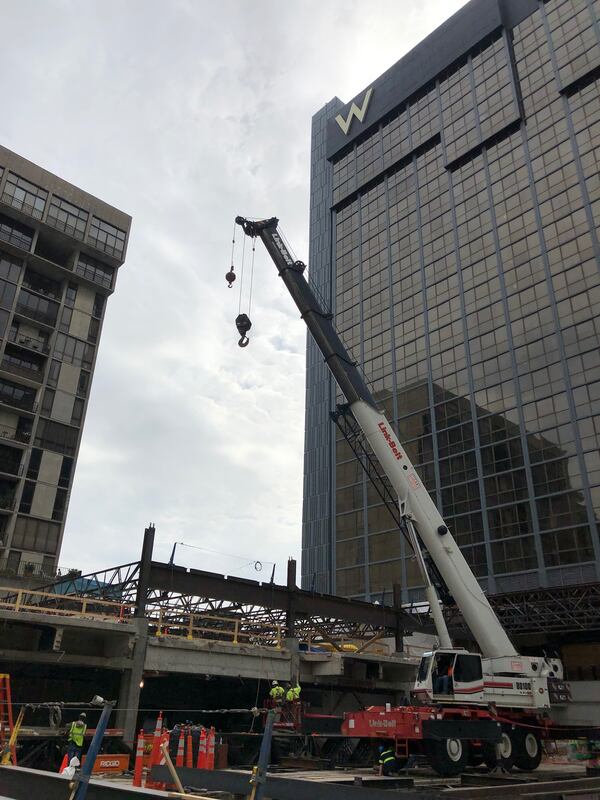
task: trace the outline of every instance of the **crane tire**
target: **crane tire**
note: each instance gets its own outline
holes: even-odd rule
[[[485,743],[482,748],[484,758],[484,762],[489,769],[493,769],[499,767],[506,772],[510,772],[515,764],[515,758],[517,749],[516,742],[518,731],[507,725],[502,727],[502,738],[500,742],[500,759],[499,763],[496,754],[496,746],[493,744]]]
[[[534,771],[539,765],[542,758],[542,744],[539,735],[533,731],[521,728],[516,730],[515,743],[515,766],[519,769],[525,771]]]
[[[449,738],[450,739],[432,740],[428,740],[427,745],[428,760],[435,772],[442,776],[453,776],[461,774],[469,763],[469,744],[465,740]]]

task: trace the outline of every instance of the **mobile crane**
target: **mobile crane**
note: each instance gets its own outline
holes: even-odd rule
[[[440,647],[422,657],[413,692],[418,705],[390,710],[377,707],[347,714],[341,730],[349,736],[394,737],[398,754],[408,754],[419,741],[441,774],[458,774],[469,760],[468,743],[488,761],[493,761],[494,745],[503,765],[534,769],[542,758],[540,741],[552,707],[569,703],[568,686],[564,683],[562,665],[559,659],[518,654],[390,424],[377,405],[358,368],[344,346],[333,325],[332,314],[323,309],[304,275],[305,264],[293,258],[278,229],[278,218],[259,220],[236,217],[236,222],[248,237],[261,239],[346,400],[349,408],[397,495],[401,519],[418,563]],[[481,651],[478,653],[453,646],[427,562],[431,563],[454,600]],[[251,322],[243,314],[235,321],[244,347]]]

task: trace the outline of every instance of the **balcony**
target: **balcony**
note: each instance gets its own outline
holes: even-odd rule
[[[65,580],[66,579],[72,580],[81,575],[81,571],[73,568],[69,568],[61,567],[57,569],[51,564],[47,564],[27,561],[27,555],[25,552],[25,559],[16,564],[9,558],[0,559],[0,576],[12,577],[16,576],[42,578],[52,579],[56,578]]]
[[[0,429],[0,444],[14,442],[28,444],[31,440],[31,432],[21,430],[13,431],[12,430]]]
[[[0,391],[0,404],[29,412],[33,414],[37,413],[38,408],[38,404],[35,399],[35,395],[18,397],[11,394],[5,394]]]
[[[42,218],[45,201],[40,198],[41,203],[36,206],[32,205],[26,201],[6,192],[4,192],[2,196],[2,202],[11,206],[21,212],[36,219],[40,219]]]
[[[11,330],[8,337],[8,340],[26,348],[46,354],[50,352],[49,346],[46,339],[33,336],[23,335],[19,331]]]
[[[50,280],[43,280],[42,276],[37,276],[39,280],[35,279],[28,270],[22,284],[22,288],[26,289],[44,297],[59,302],[61,297],[61,287],[57,285],[52,285],[55,283]]]
[[[13,362],[9,359],[5,357],[0,364],[0,368],[12,374],[38,383],[42,383],[44,374],[42,369],[37,369]]]
[[[102,273],[101,271],[85,264],[80,261],[75,264],[75,273],[94,283],[104,287],[108,289],[112,289],[112,277]]]
[[[0,213],[0,240],[7,242],[18,248],[30,252],[31,246],[33,239],[33,230]]]
[[[14,493],[4,493],[0,495],[0,513],[9,513],[13,511],[15,507],[15,497]]]
[[[58,209],[51,205],[46,218],[46,224],[61,232],[65,233],[68,237],[77,239],[83,241],[84,237],[85,229],[87,222],[87,213],[84,219],[75,217]]]
[[[43,324],[53,328],[55,327],[56,323],[58,309],[53,313],[49,313],[40,309],[35,308],[25,303],[18,301],[15,308],[16,313],[26,318]]]
[[[23,465],[10,460],[5,458],[0,458],[0,472],[5,474],[10,475],[17,477],[22,476],[23,472]]]

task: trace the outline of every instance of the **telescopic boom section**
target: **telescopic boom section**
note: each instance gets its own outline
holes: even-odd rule
[[[384,414],[380,412],[354,361],[350,357],[334,328],[331,314],[322,309],[313,291],[304,276],[305,264],[294,260],[278,232],[278,218],[256,221],[237,217],[236,221],[248,236],[261,238],[335,379],[346,398],[353,414],[398,495],[401,513],[414,523],[420,537],[446,583],[482,651],[484,658],[514,657],[517,653],[457,545]]]

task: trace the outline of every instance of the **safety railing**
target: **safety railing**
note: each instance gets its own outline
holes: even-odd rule
[[[147,614],[150,626],[150,632],[159,638],[168,637],[176,637],[188,640],[206,639],[223,641],[236,645],[242,644],[260,646],[278,650],[282,649],[283,630],[281,624],[277,624],[273,627],[256,627],[246,630],[244,618],[238,617],[232,617],[201,613],[179,614],[174,620],[173,613],[159,608]]]
[[[47,580],[72,578],[81,575],[80,571],[73,568],[60,567],[58,568],[38,563],[26,561],[21,561],[17,564],[14,564],[9,557],[0,559],[0,584],[2,577],[10,577],[23,576],[33,578],[42,578]]]
[[[97,599],[93,597],[80,597],[69,595],[62,595],[36,590],[0,586],[0,609],[21,612],[26,612],[64,616],[104,619],[110,619],[114,621],[127,622],[133,615],[136,607],[132,604]]]

